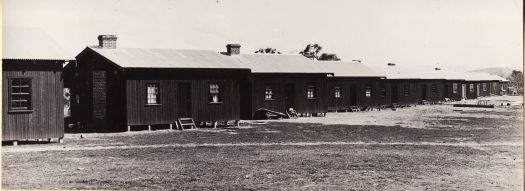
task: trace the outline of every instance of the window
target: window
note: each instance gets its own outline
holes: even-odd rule
[[[386,88],[383,86],[381,86],[381,88],[380,92],[381,98],[386,98]]]
[[[313,83],[309,83],[307,87],[307,99],[316,99],[316,87]]]
[[[474,84],[470,84],[469,86],[469,90],[472,94],[474,91]]]
[[[219,84],[218,84],[213,83],[209,85],[209,90],[210,94],[209,101],[211,103],[219,103],[223,100],[221,100],[220,88]]]
[[[148,83],[147,86],[147,104],[160,104],[159,88],[159,84],[157,83]]]
[[[365,88],[365,96],[368,97],[366,98],[371,97],[372,93],[371,92],[371,88],[368,84]]]
[[[438,92],[437,88],[437,84],[432,84],[431,87],[431,91],[432,95],[436,95]]]
[[[485,83],[482,84],[483,90],[483,91],[487,91],[487,86],[486,88],[487,84]]]
[[[75,96],[76,100],[76,104],[80,104],[80,96],[78,95]]]
[[[25,111],[33,109],[32,108],[31,97],[31,79],[27,78],[11,78],[10,81],[9,95],[10,109],[12,111]]]
[[[410,95],[410,89],[409,85],[404,85],[403,88],[403,93],[405,97],[409,97]]]
[[[453,83],[453,94],[456,94],[458,89],[458,84],[457,83]]]
[[[492,83],[493,90],[494,92],[497,91],[497,83],[495,82]]]
[[[334,89],[334,97],[337,98],[341,98],[341,87],[339,86],[335,86]]]
[[[274,94],[274,89],[272,85],[266,85],[265,88],[265,100],[273,100],[275,99]]]

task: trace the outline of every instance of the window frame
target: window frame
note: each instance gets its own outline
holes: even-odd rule
[[[306,98],[309,100],[313,100],[317,99],[317,88],[315,84],[316,83],[308,83],[306,87]],[[309,93],[312,92],[311,94]]]
[[[157,106],[162,105],[161,98],[160,94],[161,96],[160,83],[158,82],[147,82],[146,85],[146,92],[145,90],[146,96],[146,106]],[[150,95],[149,90],[150,85],[155,85],[157,89],[155,100],[156,103],[149,103],[150,98],[149,95]]]
[[[457,89],[458,91],[458,83],[454,83],[452,84],[453,88],[453,94],[457,94],[458,93]]]
[[[333,94],[335,99],[339,99],[343,98],[341,96],[342,91],[342,87],[339,85],[338,85],[334,87],[334,94]]]
[[[431,84],[431,94],[433,95],[437,95],[439,93],[438,90],[437,84]]]
[[[33,89],[32,91],[33,84],[32,86],[33,77],[8,77],[8,105],[9,103],[8,109],[8,113],[28,113],[33,112],[34,107],[33,106]],[[13,80],[27,80],[29,81],[29,85],[28,90],[29,90],[28,95],[28,100],[29,104],[27,109],[21,109],[13,108],[12,104],[12,100],[13,96],[12,97],[13,91]]]
[[[370,85],[365,85],[365,97],[367,98],[371,98],[372,96],[372,89]]]
[[[487,91],[487,83],[483,83],[482,86],[483,91]]]
[[[267,101],[271,101],[276,100],[275,92],[275,88],[273,84],[269,84],[269,83],[264,85],[264,99]],[[267,93],[271,92],[270,93],[270,94]],[[269,90],[271,91],[268,91]]]
[[[410,85],[406,84],[404,84],[403,87],[403,96],[405,97],[409,97],[410,95]]]
[[[469,84],[469,91],[470,93],[474,93],[474,84],[470,83],[472,84]]]
[[[223,100],[221,88],[222,88],[222,84],[221,84],[218,82],[210,82],[208,85],[208,103],[211,104],[219,104],[224,103]],[[216,85],[217,87],[217,93],[213,92],[212,91],[212,85]],[[214,101],[214,95],[217,95],[217,101]]]

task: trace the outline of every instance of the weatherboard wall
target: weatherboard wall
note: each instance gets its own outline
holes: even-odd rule
[[[13,140],[36,139],[63,138],[64,132],[63,114],[64,101],[61,74],[63,61],[39,60],[3,60],[2,69],[2,87],[3,95],[2,102],[3,116],[2,125],[3,141]],[[32,108],[28,111],[10,111],[9,106],[9,82],[11,78],[31,78],[31,96]]]

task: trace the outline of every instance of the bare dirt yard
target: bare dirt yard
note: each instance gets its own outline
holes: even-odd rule
[[[164,130],[103,134],[83,134],[84,138],[80,138],[80,134],[67,134],[64,144],[23,144],[17,147],[2,146],[2,189],[111,189],[134,190],[361,190],[523,190],[523,114],[522,97],[490,97],[497,107],[492,109],[484,108],[455,108],[450,105],[428,105],[390,110],[349,113],[329,113],[327,117],[308,117],[296,119],[261,121],[243,121],[242,126],[213,129],[203,128],[196,130]]]

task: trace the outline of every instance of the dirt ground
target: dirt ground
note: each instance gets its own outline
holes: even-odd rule
[[[261,121],[243,121],[242,126],[215,129],[142,131],[129,133],[93,134],[67,134],[64,144],[32,144],[2,147],[2,189],[113,189],[136,190],[344,190],[523,190],[523,101],[521,97],[506,96],[487,98],[498,107],[492,109],[456,108],[451,105],[428,105],[390,110],[349,113],[330,113],[325,117],[307,117],[296,119]]]

